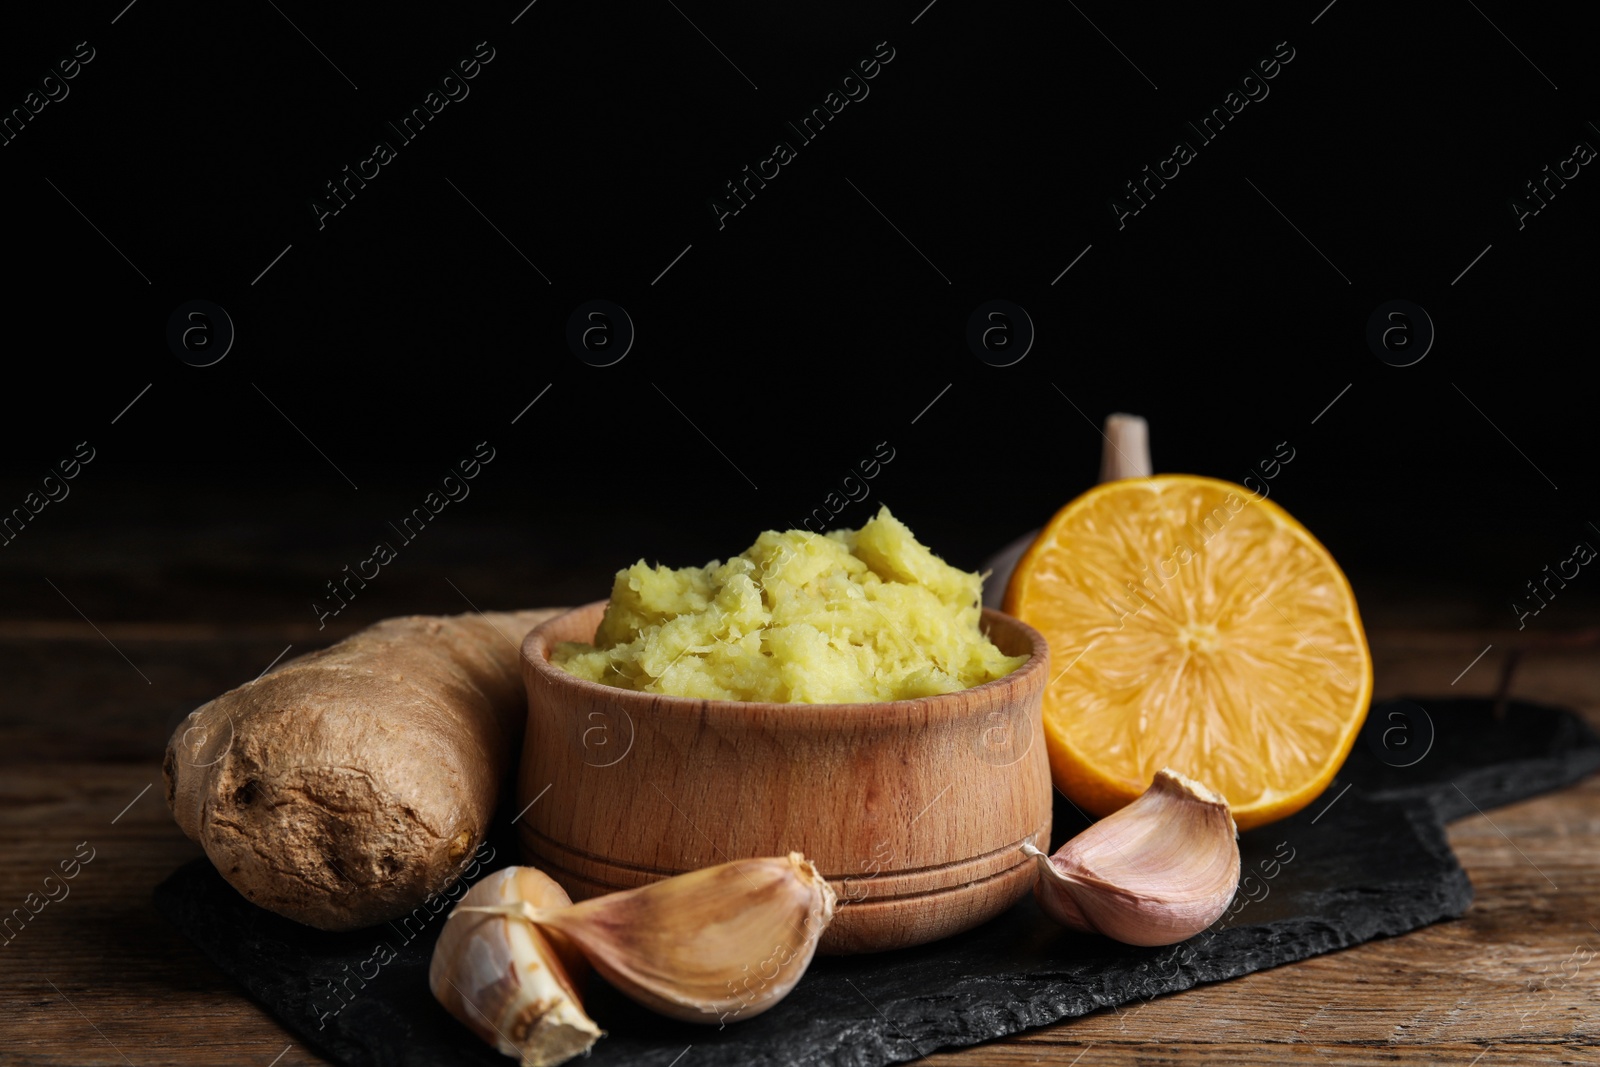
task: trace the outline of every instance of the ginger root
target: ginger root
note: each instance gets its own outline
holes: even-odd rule
[[[386,619],[329,648],[298,657],[196,709],[179,725],[169,743],[163,768],[168,804],[182,830],[201,845],[221,875],[251,902],[324,931],[353,929],[397,918],[453,883],[482,843],[521,737],[528,709],[520,669],[520,641],[534,627],[557,610]]]

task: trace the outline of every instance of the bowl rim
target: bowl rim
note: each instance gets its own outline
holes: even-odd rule
[[[1047,685],[1041,679],[1049,664],[1048,642],[1040,632],[1022,620],[998,610],[982,607],[979,625],[997,620],[1018,630],[1031,644],[1027,660],[1008,674],[976,686],[946,693],[888,701],[829,703],[742,701],[660,694],[606,685],[573,675],[549,662],[547,632],[577,613],[605,608],[609,597],[572,608],[539,624],[526,634],[520,647],[524,668],[552,684],[594,697],[650,709],[656,713],[685,712],[730,712],[753,718],[767,718],[778,708],[784,716],[826,715],[834,717],[877,716],[899,712],[908,714],[942,710],[975,710],[973,696],[979,704],[992,694],[1001,703],[1013,698],[1002,690],[1028,691],[1036,686],[1041,696]],[[529,686],[530,702],[534,694]]]

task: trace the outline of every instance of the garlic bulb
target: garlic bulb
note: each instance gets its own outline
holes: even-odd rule
[[[1104,935],[1128,944],[1146,946],[1174,944],[1202,931],[1223,915],[1237,888],[1240,870],[1237,830],[1225,801],[1205,786],[1164,768],[1141,797],[1086,829],[1050,857],[1026,842],[1021,849],[1037,859],[1041,874],[1034,895],[1048,915],[1070,928]]]
[[[773,1006],[792,989],[808,968],[821,934],[833,916],[836,894],[801,853],[781,857],[745,859],[695,871],[630,890],[582,901],[567,908],[542,909],[533,920],[563,933],[583,952],[595,969],[623,993],[659,1013],[689,1022],[716,1023],[751,1017]]]
[[[467,892],[442,929],[430,963],[429,981],[433,994],[449,1012],[504,1055],[520,1057],[521,1067],[552,1067],[590,1049],[602,1032],[583,1010],[576,986],[587,971],[584,961],[556,936],[506,913],[527,907],[556,908],[570,905],[570,898],[552,879],[532,867],[508,867],[486,877]]]

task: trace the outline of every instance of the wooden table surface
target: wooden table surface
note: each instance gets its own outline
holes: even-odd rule
[[[285,1067],[322,1061],[275,1022],[158,915],[150,901],[153,886],[201,851],[178,831],[163,804],[158,762],[166,734],[183,713],[212,695],[255,675],[291,642],[299,652],[329,638],[306,625],[265,625],[229,630],[193,623],[102,623],[99,631],[75,619],[0,622],[0,676],[6,679],[0,723],[0,911],[20,907],[62,860],[93,853],[62,899],[50,902],[0,949],[0,1064],[147,1065],[235,1064]],[[1410,934],[964,1050],[921,1049],[929,1063],[945,1065],[1252,1063],[1480,1065],[1600,1062],[1600,778],[1576,787],[1456,822],[1449,836],[1475,887],[1476,899],[1464,918]],[[1505,655],[1522,634],[1381,624],[1371,630],[1379,696],[1492,693]],[[1536,651],[1519,667],[1516,696],[1574,706],[1600,725],[1600,657],[1592,647]],[[1493,648],[1452,686],[1452,680],[1491,642]]]

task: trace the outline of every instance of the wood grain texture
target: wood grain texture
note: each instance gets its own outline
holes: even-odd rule
[[[85,626],[89,639],[0,638],[8,697],[0,725],[0,911],[18,907],[80,842],[89,841],[96,855],[70,882],[67,898],[46,904],[0,952],[0,1062],[21,1067],[231,1064],[286,1067],[324,1062],[299,1045],[155,913],[149,893],[173,868],[201,854],[171,820],[159,798],[159,754],[171,725],[161,721],[257,673],[294,637],[277,632],[215,632],[188,642],[162,634],[142,641],[136,626],[114,639],[180,709],[165,709],[128,666]],[[1033,1064],[1088,1067],[1211,1064],[1418,1065],[1600,1064],[1600,956],[1578,965],[1600,942],[1600,778],[1579,786],[1453,823],[1449,837],[1476,888],[1476,900],[1462,920],[965,1050],[906,1050],[942,1067],[1021,1067]],[[1413,627],[1371,629],[1380,698],[1437,694],[1491,695],[1512,633]],[[1522,666],[1515,691],[1519,697],[1577,707],[1600,726],[1600,661],[1590,649],[1532,654]],[[1451,682],[1492,641],[1495,647],[1452,688]]]
[[[529,633],[522,647],[530,710],[516,806],[527,811],[516,823],[528,858],[579,899],[740,858],[803,852],[835,886],[840,905],[820,944],[825,953],[873,951],[925,943],[975,926],[1002,912],[1030,890],[1034,868],[1017,847],[1025,840],[1042,846],[1050,840],[1051,788],[1043,738],[1035,728],[1050,661],[1042,636],[1008,616],[986,611],[982,626],[1004,653],[1032,657],[1009,676],[971,689],[921,699],[861,704],[783,705],[666,697],[587,682],[549,664],[549,651],[557,641],[590,641],[606,607],[601,600],[553,620]]]

